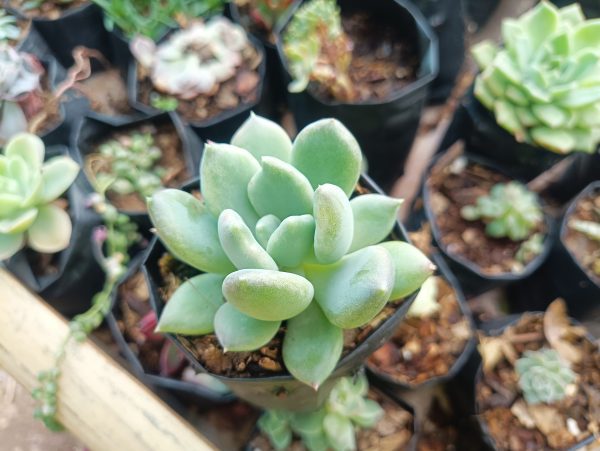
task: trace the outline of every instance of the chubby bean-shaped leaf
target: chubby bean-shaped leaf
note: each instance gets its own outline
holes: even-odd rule
[[[281,222],[276,216],[272,215],[267,215],[260,218],[256,225],[255,230],[255,235],[257,240],[262,247],[266,250],[269,239],[273,233],[279,226]]]
[[[7,259],[11,257],[19,251],[23,246],[25,242],[25,237],[23,233],[11,234],[4,234],[0,233],[0,261]]]
[[[26,231],[34,222],[38,214],[38,209],[34,208],[24,210],[20,210],[7,217],[0,218],[0,233],[14,234]]]
[[[178,259],[204,272],[227,274],[236,269],[227,257],[220,244],[218,234],[217,219],[207,210],[205,205],[189,193],[173,189],[165,189],[154,194],[147,202],[150,217],[158,235],[168,250]]]
[[[312,284],[303,277],[295,274],[270,270],[254,269],[243,269],[230,274],[226,277],[223,286],[223,294],[229,303],[230,302],[240,311],[254,318],[266,321],[281,321],[295,316],[304,310],[313,299],[314,291]]]
[[[325,416],[323,424],[324,430],[332,448],[339,451],[346,450],[356,450],[356,442],[354,426],[349,418],[338,413],[332,412]]]
[[[261,245],[257,242],[252,233],[239,214],[233,210],[227,209],[220,214],[218,221],[218,235],[222,247],[228,257],[238,269],[263,269],[278,270],[277,265],[273,259]]]
[[[270,156],[275,157],[282,161],[289,162],[291,157],[292,143],[289,137],[283,128],[276,123],[251,112],[249,117],[234,134],[230,144],[248,150],[259,162],[263,156]]]
[[[224,303],[216,313],[214,320],[214,326],[216,335],[225,352],[231,351],[235,352],[250,351],[256,350],[265,345],[273,338],[278,331],[281,323],[280,321],[265,321],[256,319],[244,314],[237,309],[230,303]]]
[[[162,313],[157,326],[157,331],[163,333],[175,333],[187,335],[201,335],[213,332],[214,328],[213,323],[215,315],[220,306],[224,304],[222,292],[223,275],[205,273],[192,277],[179,286],[166,305]]]
[[[398,300],[410,294],[419,288],[428,277],[435,271],[436,267],[419,249],[412,245],[401,241],[390,241],[377,245],[387,250],[392,260],[394,268],[394,286],[390,296],[390,300]]]
[[[268,242],[267,251],[280,266],[285,267],[297,267],[310,252],[313,245],[315,229],[315,221],[311,215],[303,215],[301,216],[291,216],[283,220],[280,225],[272,234]]]
[[[352,243],[350,247],[350,252],[379,242],[386,238],[391,232],[396,221],[399,208],[403,200],[377,194],[368,194],[359,196],[350,201],[350,205],[352,209],[354,221],[354,233]]]
[[[287,328],[283,344],[283,359],[287,369],[295,378],[317,389],[329,376],[335,368],[343,350],[343,331],[328,321],[317,303],[312,302],[303,312],[287,321]]]
[[[51,204],[39,207],[37,217],[27,232],[27,239],[29,247],[38,252],[47,253],[53,253],[61,251],[67,248],[70,241],[72,230],[72,224],[68,213],[64,210]]]
[[[232,209],[241,215],[247,225],[253,229],[259,217],[248,199],[247,188],[249,181],[260,168],[259,162],[247,151],[238,147],[226,144],[208,143],[205,148],[200,168],[200,179],[201,191],[209,211],[217,218],[224,209]]]
[[[79,166],[75,161],[68,157],[64,156],[59,156],[50,159],[42,166],[42,191],[39,196],[39,200],[44,203],[50,202],[56,199],[68,189],[75,180],[79,171]]]
[[[347,197],[338,186],[331,184],[325,184],[318,187],[314,194],[313,207],[313,214],[315,222],[314,250],[316,258],[320,263],[327,264],[337,261],[348,252],[353,238],[354,223],[352,209]]]
[[[379,245],[364,248],[346,256],[335,264],[329,265],[304,265],[305,275],[313,284],[315,291],[315,297],[329,321],[340,328],[348,329],[362,326],[378,314],[390,298],[394,282],[394,267],[389,253]]]
[[[350,131],[340,122],[335,119],[322,119],[307,126],[298,134],[293,144],[292,157],[292,164],[306,176],[315,189],[320,185],[329,183],[339,186],[348,196],[352,193],[360,175],[362,156],[360,146]]]
[[[312,207],[313,190],[309,181],[302,173],[289,164],[272,157],[262,157],[262,168],[253,176],[248,185],[248,196],[255,210],[261,215],[271,214],[283,219],[289,216],[311,213]]]
[[[45,146],[42,140],[36,135],[29,133],[19,133],[11,138],[7,144],[4,154],[8,157],[18,156],[25,161],[31,169],[36,169],[42,166],[45,153]]]

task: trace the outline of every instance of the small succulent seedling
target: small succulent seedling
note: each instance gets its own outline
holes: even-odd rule
[[[600,40],[600,19],[586,20],[578,3],[559,9],[547,1],[542,1],[518,19],[505,19],[502,24],[503,47],[486,40],[473,48],[473,56],[482,70],[475,82],[475,95],[482,104],[494,113],[497,123],[514,135],[517,141],[530,143],[558,153],[568,153],[575,150],[593,153],[600,142]]]
[[[354,380],[349,377],[342,378],[337,382],[324,406],[315,412],[305,413],[297,413],[285,411],[268,411],[259,419],[258,426],[262,433],[266,435],[276,450],[283,450],[288,449],[295,435],[299,437],[308,450],[313,451],[330,449],[348,451],[356,450],[356,431],[361,428],[372,428],[385,413],[376,401],[366,398],[368,391],[368,383],[364,375],[360,375]]]
[[[23,133],[14,137],[9,141],[0,157],[0,260],[8,259],[26,245],[37,252],[48,253],[55,253],[65,249],[70,241],[72,226],[68,213],[53,203],[70,187],[78,174],[79,166],[71,159],[65,156],[56,156],[44,162],[45,148],[41,139],[34,135]]]
[[[10,40],[14,40],[18,39],[21,33],[20,29],[18,25],[17,20],[14,16],[9,13],[4,9],[0,8],[0,42],[5,42]]]
[[[360,175],[362,154],[354,136],[336,119],[323,119],[304,128],[292,143],[283,128],[266,119],[252,115],[234,135],[231,144],[207,143],[200,168],[202,201],[182,191],[167,189],[154,194],[148,202],[148,210],[157,233],[169,251],[178,259],[204,272],[182,284],[167,303],[159,322],[159,331],[191,335],[215,333],[225,351],[253,351],[267,344],[285,323],[282,353],[287,370],[297,379],[316,388],[330,375],[340,358],[343,346],[343,330],[359,327],[371,321],[389,301],[399,300],[419,288],[435,267],[420,251],[408,243],[397,241],[383,242],[392,230],[401,201],[378,194],[366,194],[350,199]]]
[[[218,85],[234,76],[243,59],[243,52],[250,44],[243,28],[222,17],[216,17],[206,22],[197,22],[182,30],[174,33],[164,42],[157,45],[149,37],[137,36],[131,40],[130,48],[138,63],[147,70],[155,89],[162,93],[186,100],[195,98],[202,94],[210,94],[216,92]]]
[[[421,318],[428,317],[439,311],[440,307],[438,300],[438,276],[430,276],[423,284],[408,312],[407,311],[407,316]]]
[[[353,101],[356,97],[356,91],[349,76],[348,71],[352,58],[353,43],[343,30],[339,8],[334,0],[310,0],[298,9],[285,31],[283,37],[285,54],[293,80],[288,89],[292,92],[300,92],[306,89],[310,81],[315,81],[327,88],[335,99],[343,101]]]
[[[519,378],[518,382],[525,400],[529,404],[552,403],[565,399],[567,386],[576,381],[576,375],[560,357],[558,353],[552,349],[544,348],[537,351],[526,351],[521,358],[516,361],[515,368]]]
[[[486,223],[486,235],[495,238],[507,237],[514,241],[519,241],[528,238],[531,234],[543,221],[543,213],[537,195],[520,183],[512,181],[508,183],[498,183],[491,188],[489,194],[481,196],[476,200],[476,204],[463,207],[461,211],[462,217],[468,221],[481,220]]]

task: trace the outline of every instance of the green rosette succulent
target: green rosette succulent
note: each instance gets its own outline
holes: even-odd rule
[[[158,325],[158,331],[191,335],[215,333],[225,351],[253,351],[267,344],[286,322],[282,353],[287,370],[297,379],[316,388],[331,374],[341,356],[343,345],[343,330],[362,326],[374,318],[388,302],[400,299],[416,291],[436,267],[419,251],[408,243],[397,241],[382,243],[392,231],[401,201],[377,194],[361,195],[350,199],[360,175],[362,155],[356,139],[341,123],[333,119],[320,120],[302,129],[293,143],[282,128],[269,120],[252,115],[233,136],[231,144],[207,143],[200,168],[202,201],[180,190],[167,189],[154,194],[148,201],[149,214],[159,237],[176,258],[204,272],[182,284],[166,305]]]
[[[15,136],[9,141],[0,157],[0,260],[8,259],[26,245],[37,252],[48,253],[55,253],[65,249],[70,241],[72,226],[70,218],[67,212],[52,203],[71,186],[79,171],[79,166],[71,159],[65,156],[52,157],[44,163],[45,149],[42,139],[32,134],[23,133]]]
[[[477,198],[475,205],[469,205],[461,208],[461,216],[468,221],[481,220],[486,223],[486,235],[496,238],[507,237],[514,241],[527,239],[543,220],[543,213],[537,195],[528,190],[522,183],[512,181],[508,183],[498,183],[491,188],[489,194]]]
[[[515,369],[519,377],[518,383],[523,393],[525,401],[529,404],[551,403],[559,401],[565,398],[566,394],[566,387],[575,381],[576,375],[560,357],[558,353],[552,349],[544,348],[538,351],[526,351],[521,358],[516,361],[515,365]]]
[[[600,19],[586,20],[578,3],[559,9],[546,1],[542,1],[531,10],[517,19],[505,19],[502,24],[502,33],[504,44],[500,47],[490,41],[485,41],[473,47],[472,52],[481,70],[475,81],[475,95],[482,104],[494,113],[497,123],[511,133],[518,141],[536,145],[557,153],[566,154],[573,151],[594,152],[600,141]]]

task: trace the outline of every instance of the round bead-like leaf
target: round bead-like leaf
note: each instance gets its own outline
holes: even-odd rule
[[[353,238],[354,221],[351,206],[345,194],[338,186],[330,184],[320,185],[315,192],[313,203],[313,214],[315,222],[314,250],[316,258],[320,263],[327,264],[337,261],[348,252]]]
[[[307,126],[298,134],[293,144],[291,163],[306,176],[315,190],[319,185],[330,183],[338,186],[349,196],[352,192],[358,180],[360,173],[362,158],[360,147],[354,136],[342,123],[335,119],[322,119]]]
[[[214,328],[213,323],[216,312],[223,304],[222,285],[225,276],[214,274],[200,274],[185,281],[170,298],[162,313],[157,326],[157,331],[163,333],[175,333],[187,335],[201,335],[213,332]]]
[[[350,247],[350,252],[378,243],[387,237],[391,232],[396,221],[399,208],[403,200],[377,194],[367,194],[356,197],[350,201],[354,220],[354,233],[352,243]]]
[[[259,162],[263,156],[271,156],[289,163],[292,149],[292,143],[289,137],[283,128],[274,122],[251,112],[249,117],[234,134],[230,144],[248,150]]]
[[[256,319],[244,314],[237,309],[230,303],[225,303],[219,309],[216,314],[214,321],[215,332],[220,343],[226,352],[230,351],[239,352],[256,350],[269,343],[278,331],[281,323],[280,321],[265,321]]]
[[[223,284],[223,294],[229,303],[230,302],[240,311],[254,318],[266,321],[279,321],[288,319],[295,316],[304,310],[310,303],[315,293],[312,284],[303,277],[295,274],[270,270],[252,269],[246,269],[237,271],[227,276]]]
[[[166,189],[156,193],[147,202],[149,215],[159,237],[170,252],[178,259],[202,271],[223,274],[228,274],[235,269],[220,245],[217,228],[217,219],[211,215],[203,204],[191,194],[178,190]]]
[[[285,219],[273,233],[268,241],[267,250],[279,266],[291,268],[298,266],[310,252],[313,245],[315,229],[315,221],[311,215],[304,215],[300,216],[291,216]]]
[[[61,251],[67,248],[71,239],[72,225],[71,220],[68,213],[64,210],[51,204],[39,207],[37,217],[27,232],[27,239],[29,247],[38,252],[47,253],[53,253]]]
[[[255,230],[255,235],[257,240],[264,249],[266,250],[269,239],[273,233],[279,226],[281,222],[276,216],[272,215],[266,215],[259,219],[256,225]]]

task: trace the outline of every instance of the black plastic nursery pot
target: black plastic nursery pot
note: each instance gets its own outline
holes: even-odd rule
[[[347,103],[320,99],[314,94],[311,85],[302,93],[288,93],[288,102],[299,130],[316,120],[326,117],[336,118],[353,131],[368,161],[368,174],[385,190],[389,190],[397,178],[403,174],[404,164],[412,145],[431,84],[438,74],[438,54],[437,39],[427,20],[413,4],[405,0],[377,0],[366,3],[360,0],[339,0],[342,16],[347,11],[363,10],[385,23],[389,23],[406,33],[407,41],[415,44],[419,61],[416,80],[398,91],[385,101],[373,101],[358,103]],[[286,70],[286,81],[291,80],[281,38],[278,42],[279,56]],[[280,31],[284,34],[292,15]]]
[[[116,124],[109,120],[93,115],[87,115],[79,122],[71,137],[71,150],[72,156],[84,169],[86,156],[97,151],[98,145],[107,140],[116,133],[121,133],[138,129],[144,125],[153,125],[157,127],[172,126],[176,132],[181,144],[181,153],[189,178],[175,188],[180,188],[194,180],[198,175],[200,159],[203,151],[203,144],[192,130],[182,122],[181,118],[174,112],[165,112],[142,118],[121,122]],[[142,231],[150,230],[151,224],[147,212],[122,210],[121,212],[127,215],[138,224]],[[93,191],[87,172],[83,171],[86,190]]]
[[[58,108],[58,114],[59,118],[56,123],[47,129],[37,133],[43,141],[46,146],[59,146],[63,145],[67,142],[70,129],[70,125],[67,116],[66,104],[61,99]],[[46,82],[48,91],[54,91],[64,76],[64,70],[51,55],[44,55],[38,58],[46,72]],[[32,44],[36,41],[31,34],[32,38]]]
[[[283,409],[293,411],[307,411],[316,410],[324,402],[338,379],[353,373],[369,355],[386,342],[393,333],[397,325],[405,316],[416,295],[414,294],[405,299],[391,315],[361,343],[350,352],[341,358],[331,376],[320,386],[318,391],[287,374],[261,377],[229,377],[213,374],[218,379],[230,388],[232,392],[242,399],[264,409]],[[162,278],[159,269],[159,260],[167,251],[161,242],[156,237],[151,244],[143,269],[149,288],[151,304],[160,318],[165,302],[160,292]],[[211,374],[189,350],[192,345],[186,337],[169,334],[165,334],[178,345],[198,371]],[[383,193],[368,177],[362,175],[359,184],[371,192]],[[398,240],[409,241],[403,226],[397,222],[392,233],[393,237]]]
[[[543,250],[526,265],[522,271],[515,273],[486,274],[477,264],[449,251],[443,243],[442,234],[436,222],[436,216],[432,207],[431,193],[429,187],[430,173],[432,169],[444,154],[440,154],[432,160],[424,176],[421,191],[424,216],[431,226],[432,240],[448,263],[449,267],[456,276],[467,297],[475,296],[491,289],[507,285],[525,279],[534,274],[547,258],[552,248],[555,227],[554,220],[544,211],[545,235]],[[476,155],[465,153],[464,157],[468,163],[475,163],[495,172],[506,175],[501,169],[490,162]]]
[[[265,77],[267,64],[267,60],[264,48],[260,42],[251,35],[248,35],[249,40],[261,56],[261,62],[258,68],[258,73],[260,80],[257,87],[256,98],[253,102],[241,104],[235,108],[224,111],[215,116],[199,122],[189,122],[189,124],[196,134],[201,137],[203,141],[210,140],[216,142],[229,142],[234,133],[243,123],[248,117],[253,110],[259,111],[266,92],[270,88],[265,85]],[[127,81],[127,88],[130,105],[139,112],[149,115],[157,114],[161,111],[153,107],[142,102],[139,98],[138,67],[138,63],[133,59],[129,65]],[[158,41],[160,42],[169,38],[169,33]]]
[[[411,384],[400,381],[396,378],[380,369],[375,365],[367,361],[365,365],[370,378],[383,387],[389,387],[396,391],[413,391],[445,384],[451,382],[467,362],[474,351],[476,343],[475,328],[471,313],[459,283],[445,261],[440,255],[436,253],[430,257],[437,267],[436,275],[440,276],[450,285],[454,292],[459,306],[461,315],[467,318],[472,332],[471,338],[466,341],[464,348],[449,369],[447,373],[430,378],[423,382],[418,384]]]
[[[56,270],[50,274],[40,275],[34,269],[37,254],[31,250],[23,249],[5,262],[6,268],[31,290],[40,296],[61,313],[67,316],[72,316],[88,309],[90,304],[92,296],[101,289],[104,277],[103,273],[91,254],[92,236],[94,228],[100,225],[100,219],[92,210],[86,207],[86,194],[78,188],[77,182],[70,187],[65,196],[69,204],[69,213],[73,227],[69,247],[52,257],[52,262]],[[47,147],[46,158],[67,154],[67,148],[63,146]]]

